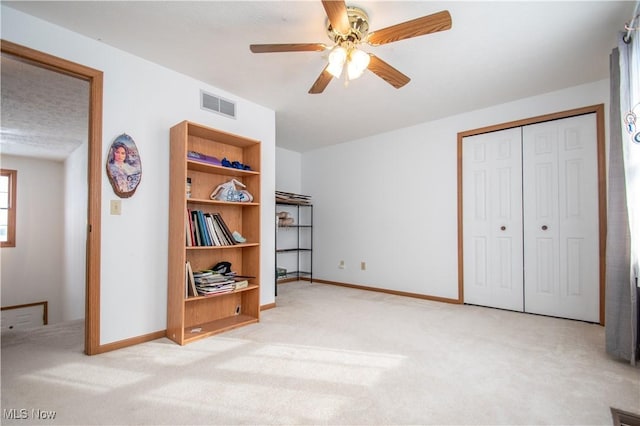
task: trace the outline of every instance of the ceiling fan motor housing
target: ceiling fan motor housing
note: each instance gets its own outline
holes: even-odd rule
[[[359,8],[349,6],[347,9],[348,18],[350,26],[350,30],[348,34],[342,34],[334,30],[328,19],[327,22],[327,34],[332,41],[338,44],[344,41],[348,41],[357,44],[366,40],[369,30],[369,18],[365,11]]]

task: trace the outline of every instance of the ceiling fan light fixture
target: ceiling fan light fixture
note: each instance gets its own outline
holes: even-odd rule
[[[328,59],[329,64],[327,70],[330,74],[337,78],[339,78],[342,72],[344,65],[347,60],[348,52],[344,47],[338,45],[333,48],[330,53]]]
[[[254,53],[283,52],[316,52],[329,50],[328,62],[309,90],[310,95],[322,93],[333,78],[340,78],[343,73],[346,87],[350,80],[359,78],[367,69],[397,89],[406,85],[411,79],[372,53],[363,52],[356,47],[366,43],[371,46],[377,46],[451,29],[452,23],[450,12],[446,10],[410,20],[371,32],[369,30],[369,18],[364,10],[346,5],[345,0],[321,0],[327,16],[326,25],[327,35],[334,44],[332,49],[321,43],[256,44],[250,45],[250,50]],[[348,69],[344,73],[345,63]]]
[[[364,72],[367,68],[369,64],[370,60],[370,56],[365,52],[361,50],[357,49],[353,49],[349,55],[349,60],[347,66],[347,71],[349,80],[353,80],[359,78]]]

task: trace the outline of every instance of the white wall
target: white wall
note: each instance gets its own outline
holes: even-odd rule
[[[126,131],[135,141],[142,160],[142,180],[134,196],[122,201],[122,216],[109,215],[109,200],[117,199],[104,172],[102,182],[102,214],[100,343],[105,344],[166,329],[167,277],[167,255],[169,127],[185,119],[262,141],[262,215],[261,304],[274,303],[274,293],[274,206],[267,196],[275,191],[275,113],[271,110],[119,50],[14,10],[2,5],[2,38],[41,51],[100,70],[104,72],[103,121],[103,159],[115,137]],[[236,101],[237,119],[231,119],[199,109],[200,89]]]
[[[88,177],[88,142],[86,141],[64,161],[65,179],[64,203],[65,207],[64,226],[64,266],[62,294],[63,321],[85,318],[86,282],[86,255],[87,221],[88,191],[87,181]]]
[[[64,186],[64,166],[61,162],[6,155],[1,158],[2,168],[17,170],[16,229],[16,247],[1,247],[1,306],[9,306],[44,301],[48,301],[49,324],[57,323],[63,320],[63,270]]]
[[[303,194],[301,189],[302,179],[302,153],[276,147],[276,190],[298,194]],[[295,228],[276,228],[277,240],[276,245],[278,249],[285,249],[299,247],[307,247],[312,244],[306,240],[310,237],[309,230],[302,230]],[[277,266],[288,271],[311,271],[311,255],[307,253],[287,252],[276,255]],[[295,206],[283,206],[281,205],[276,207],[277,212],[288,211],[296,224],[306,224],[310,223],[311,219],[303,220],[305,212],[308,215],[307,209],[302,209],[300,214]]]
[[[87,207],[87,143],[80,147],[64,162],[52,161],[6,155],[2,155],[2,167],[18,169],[17,232],[17,246],[13,248],[1,248],[2,258],[2,306],[23,304],[46,300],[48,304],[48,324],[84,318],[86,286],[85,274]]]
[[[313,151],[302,155],[302,192],[311,195],[314,201],[314,230],[322,230],[314,232],[314,278],[454,299],[458,298],[457,249],[457,132],[600,103],[609,104],[609,80],[597,82],[454,116],[448,118]],[[339,260],[345,260],[345,269],[338,269]],[[365,271],[360,270],[360,261],[368,263]]]
[[[276,147],[276,189],[281,191],[301,194],[301,154],[287,149]]]

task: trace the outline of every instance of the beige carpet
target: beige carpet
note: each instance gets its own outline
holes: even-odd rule
[[[640,370],[610,358],[604,352],[604,329],[598,325],[470,306],[459,306],[319,284],[300,283],[280,284],[276,308],[262,313],[261,322],[182,347],[163,339],[92,357],[82,355],[82,322],[50,327],[24,335],[14,333],[2,335],[2,424],[485,424],[612,425],[611,406],[634,413],[640,412]],[[33,416],[50,416],[55,410],[55,419],[39,420]],[[26,419],[15,419],[26,413]]]

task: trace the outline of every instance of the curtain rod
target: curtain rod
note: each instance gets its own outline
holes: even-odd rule
[[[636,31],[640,28],[637,24],[634,28],[634,21],[637,21],[640,16],[639,12],[640,6],[640,2],[639,0],[636,4],[635,10],[632,19],[628,22],[630,23],[625,24],[625,28],[627,31],[626,35],[623,36],[623,41],[627,44],[631,43],[631,38],[630,36],[632,31]]]

